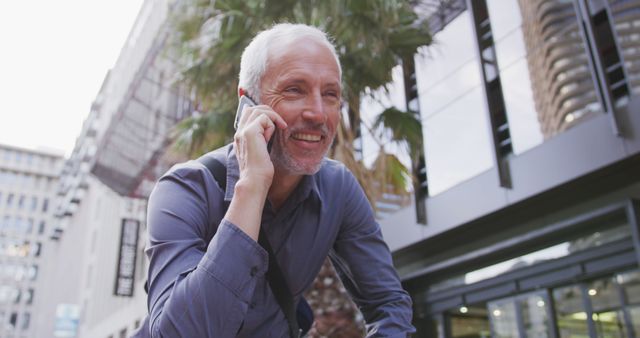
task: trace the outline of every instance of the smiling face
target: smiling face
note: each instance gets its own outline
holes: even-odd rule
[[[298,175],[310,175],[318,171],[324,157],[333,141],[340,118],[341,91],[340,72],[335,58],[326,45],[309,38],[302,37],[290,42],[271,46],[267,68],[262,78],[260,89],[261,93],[260,101],[270,106],[288,123],[287,130],[278,130],[275,135],[271,156],[276,172]]]

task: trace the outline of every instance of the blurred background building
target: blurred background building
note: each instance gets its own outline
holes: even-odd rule
[[[167,22],[170,1],[154,1],[144,2],[116,63],[107,75],[86,119],[71,155],[64,163],[56,190],[56,199],[52,206],[54,216],[47,234],[49,241],[44,272],[48,285],[44,301],[37,306],[40,320],[33,337],[93,337],[114,338],[129,337],[141,323],[147,313],[146,298],[143,286],[146,279],[145,235],[146,199],[156,178],[180,158],[163,158],[170,128],[192,110],[188,101],[182,100],[172,78],[176,71],[166,52]]]
[[[386,208],[381,224],[403,282],[414,298],[414,321],[420,337],[634,337],[640,335],[640,227],[640,1],[610,0],[414,0],[416,12],[429,20],[435,44],[422,48],[412,61],[396,68],[391,93],[399,96],[383,103],[408,107],[420,112],[424,137],[424,164],[411,206]],[[188,94],[174,82],[176,57],[166,51],[170,30],[166,17],[173,0],[145,1],[115,67],[107,75],[71,156],[64,164],[53,209],[55,217],[45,231],[50,239],[43,273],[50,282],[38,308],[38,337],[127,337],[146,314],[144,283],[145,200],[157,178],[179,159],[167,151],[172,126],[195,113]],[[5,322],[19,327],[25,310],[4,310]],[[2,189],[0,212],[6,211],[7,194]]]
[[[47,236],[53,222],[52,206],[63,160],[62,154],[45,151],[35,151],[0,145],[0,337],[34,337],[34,331],[43,316],[37,309],[43,302],[43,296],[48,285],[42,278],[42,274],[48,243]]]

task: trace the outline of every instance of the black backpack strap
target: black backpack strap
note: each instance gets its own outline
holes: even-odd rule
[[[272,248],[269,242],[265,232],[262,227],[260,227],[258,243],[268,252],[269,265],[266,273],[266,277],[277,302],[284,314],[289,326],[289,334],[291,338],[296,338],[300,337],[300,331],[297,320],[296,307],[291,293],[287,285]],[[226,167],[217,159],[213,156],[209,155],[204,155],[198,159],[211,173],[222,189],[226,189]]]
[[[265,232],[261,226],[258,240],[259,244],[267,251],[269,259],[269,265],[266,273],[266,277],[277,301],[286,318],[289,325],[289,337],[296,338],[300,337],[300,330],[298,326],[295,303],[291,293],[287,285],[272,248],[269,242]]]
[[[208,169],[212,175],[214,179],[219,185],[224,192],[226,188],[226,172],[227,174],[226,168],[220,161],[213,156],[205,154],[197,160],[204,165]]]

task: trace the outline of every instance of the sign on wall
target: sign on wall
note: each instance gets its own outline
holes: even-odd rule
[[[78,305],[72,304],[58,304],[56,308],[56,317],[55,322],[54,337],[59,338],[65,338],[76,337],[77,330],[80,314],[80,309]]]
[[[117,267],[114,294],[117,296],[124,296],[129,297],[133,296],[133,292],[135,279],[135,273],[137,253],[138,235],[140,221],[129,219],[123,219],[121,226],[121,233],[119,249],[119,257]]]

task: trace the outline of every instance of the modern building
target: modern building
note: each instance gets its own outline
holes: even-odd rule
[[[543,134],[547,139],[578,123],[579,119],[603,113],[593,81],[588,51],[584,47],[581,31],[573,1],[550,1],[546,2],[528,1],[520,1],[523,34],[535,104]],[[636,93],[640,90],[640,80],[637,76],[640,56],[637,50],[640,46],[640,41],[637,34],[638,18],[633,12],[638,10],[638,4],[631,1],[611,1],[608,10],[611,20],[609,29],[616,32],[618,45],[606,45],[602,48],[617,51],[622,56],[602,60],[610,63],[604,71],[611,82],[613,97],[625,99],[627,90],[623,84],[627,82],[627,87]],[[601,20],[602,15],[593,19]],[[623,58],[627,69],[622,64]]]
[[[42,315],[37,310],[42,302],[47,286],[42,274],[45,258],[48,252],[48,231],[52,228],[53,218],[52,205],[63,162],[63,154],[50,151],[36,151],[0,144],[0,336],[16,338],[34,337],[34,331]]]
[[[419,106],[423,127],[426,169],[425,196],[416,203],[423,203],[424,219],[416,219],[415,205],[400,211],[382,221],[384,236],[393,251],[397,270],[414,300],[414,322],[421,337],[640,337],[640,92],[638,80],[640,73],[640,1],[608,0],[476,0],[452,1],[417,1],[416,8],[429,19],[435,44],[421,49],[414,59],[415,67],[404,79],[415,79],[415,92],[407,91],[407,102]]]

